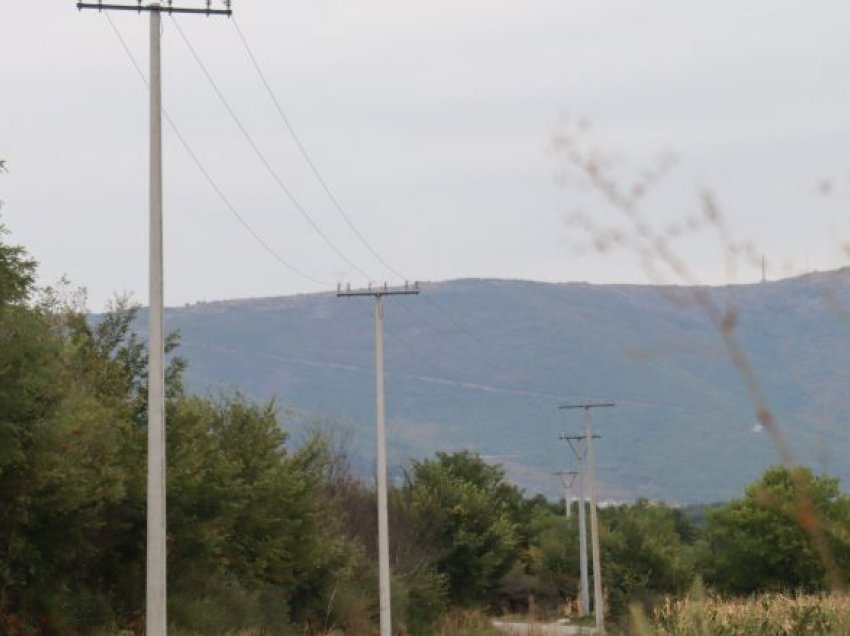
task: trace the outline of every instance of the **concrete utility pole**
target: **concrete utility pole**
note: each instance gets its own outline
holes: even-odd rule
[[[584,462],[586,455],[585,439],[584,435],[572,435],[562,434],[559,439],[567,441],[577,460],[579,489],[578,504],[580,565],[579,599],[582,616],[586,616],[590,614],[589,595],[589,584],[587,552],[586,505],[586,483]]]
[[[387,500],[387,476],[383,352],[383,297],[395,295],[412,295],[419,294],[418,284],[389,288],[386,284],[382,287],[370,287],[365,290],[337,289],[337,297],[373,296],[375,300],[375,357],[376,379],[376,438],[377,456],[378,524],[379,582],[380,636],[391,636],[391,605],[389,555],[389,542]]]
[[[594,606],[596,627],[599,633],[604,633],[604,611],[602,597],[602,582],[601,563],[598,531],[597,508],[597,496],[595,484],[593,447],[593,439],[599,437],[590,434],[590,409],[597,408],[614,407],[615,403],[590,403],[561,405],[560,409],[584,409],[584,437],[587,447],[588,470],[590,477],[590,505],[594,592]]]
[[[174,7],[171,0],[164,6],[157,0],[152,0],[145,6],[138,0],[135,5],[78,2],[77,9],[146,11],[150,16],[150,75],[149,216],[149,347],[148,394],[148,474],[147,497],[146,574],[146,635],[151,636],[163,636],[167,633],[166,586],[166,509],[165,388],[163,249],[162,142],[161,119],[162,110],[161,87],[161,13],[189,13],[211,15],[231,15],[230,0],[225,0],[226,9],[211,9],[210,0],[206,0],[205,8]]]
[[[570,512],[569,491],[572,487],[578,474],[578,471],[556,471],[555,474],[560,478],[564,492],[565,512],[565,518],[570,519]]]

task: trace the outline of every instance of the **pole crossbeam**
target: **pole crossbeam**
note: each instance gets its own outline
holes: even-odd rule
[[[558,408],[562,410],[575,409],[583,409],[598,408],[613,407],[617,404],[610,402],[588,402],[586,403],[573,403],[560,405]]]
[[[581,446],[581,442],[587,439],[584,435],[570,435],[562,434],[559,439],[567,441],[577,460],[582,461],[586,455],[586,449],[582,450]],[[595,434],[590,437],[593,439],[600,439],[601,435]]]
[[[348,285],[344,290],[341,284],[339,285],[336,293],[337,297],[345,297],[368,296],[378,297],[396,295],[416,295],[420,293],[418,282],[413,284],[407,283],[403,286],[398,286],[390,287],[385,284],[382,286],[370,286],[364,289],[352,290]]]
[[[556,471],[554,474],[559,477],[564,488],[568,489],[572,487],[578,474],[578,471]]]
[[[222,15],[231,16],[232,11],[229,0],[225,3],[228,8],[222,9],[213,9],[208,1],[205,8],[191,7],[174,7],[170,0],[166,6],[156,2],[143,6],[140,0],[135,4],[125,4],[94,2],[78,2],[76,6],[79,10],[86,9],[94,9],[99,11],[110,10],[120,10],[131,11],[139,13],[146,12],[166,13],[170,15],[175,13],[180,14]]]

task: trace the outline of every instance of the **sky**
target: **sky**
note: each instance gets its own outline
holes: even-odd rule
[[[554,138],[584,122],[582,141],[610,156],[615,176],[625,185],[664,155],[676,161],[643,202],[642,215],[658,229],[700,213],[700,192],[711,191],[732,233],[764,256],[770,278],[847,266],[850,259],[850,81],[850,6],[846,2],[767,0],[696,2],[677,0],[431,0],[419,3],[382,0],[233,0],[234,19],[189,15],[163,19],[164,108],[229,207],[207,180],[170,127],[164,131],[166,304],[325,291],[343,283],[497,277],[554,281],[652,283],[633,252],[597,252],[588,233],[569,220],[576,210],[602,225],[619,223],[617,214],[551,146]],[[0,2],[0,156],[9,172],[0,173],[0,221],[39,262],[42,285],[64,277],[88,290],[90,307],[100,310],[117,293],[147,302],[148,93],[104,13],[77,10],[72,0]],[[750,262],[730,274],[718,241],[711,233],[697,233],[679,245],[697,279],[710,284],[756,281],[762,272]],[[148,17],[131,12],[113,12],[108,16],[147,73]],[[291,126],[356,232],[334,206],[315,177],[270,100],[239,38],[243,33]],[[180,36],[179,25],[240,123],[229,114]],[[240,130],[247,131],[262,160]]]

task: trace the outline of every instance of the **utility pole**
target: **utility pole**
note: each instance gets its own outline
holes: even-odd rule
[[[375,300],[375,357],[376,379],[376,418],[377,478],[379,581],[380,636],[391,636],[391,605],[389,555],[389,541],[387,499],[387,476],[383,352],[383,300],[384,296],[403,295],[419,295],[418,284],[390,288],[385,286],[352,291],[349,286],[345,291],[339,286],[337,292],[337,297],[373,296]]]
[[[579,473],[576,471],[556,471],[555,473],[560,479],[563,489],[565,513],[565,520],[569,521],[570,517],[570,511],[569,490],[573,485]],[[583,603],[587,596],[586,593],[586,587],[584,587],[585,593],[580,595],[580,602]],[[586,560],[586,549],[581,551]],[[582,610],[584,610],[584,606],[582,603]]]
[[[145,627],[147,636],[163,636],[167,635],[166,532],[165,366],[163,307],[164,303],[163,244],[162,144],[161,49],[161,14],[188,13],[210,15],[231,15],[230,0],[225,0],[226,9],[212,9],[210,0],[205,0],[205,8],[174,7],[171,0],[164,7],[159,0],[151,0],[146,6],[139,0],[134,4],[106,4],[101,2],[77,2],[77,9],[144,11],[150,14],[150,73],[149,212],[149,323],[147,509],[146,561],[146,614]]]
[[[569,491],[572,487],[578,474],[578,471],[556,471],[554,474],[560,478],[563,487],[565,508],[565,518],[570,519],[570,512]]]
[[[584,438],[587,448],[588,471],[590,478],[590,505],[594,592],[594,605],[596,629],[600,633],[604,633],[604,614],[602,598],[602,578],[597,513],[597,496],[595,484],[593,447],[593,439],[599,436],[590,435],[590,409],[595,408],[615,407],[614,403],[590,402],[579,404],[566,404],[559,407],[561,409],[584,409]]]
[[[578,503],[580,571],[579,600],[582,616],[586,616],[590,614],[589,603],[589,584],[587,552],[586,505],[586,483],[584,462],[586,455],[585,439],[584,435],[569,435],[565,433],[560,436],[561,440],[567,441],[576,458],[579,490]]]

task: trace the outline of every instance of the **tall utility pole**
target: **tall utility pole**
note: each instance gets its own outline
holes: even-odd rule
[[[569,435],[565,433],[560,436],[560,439],[567,441],[576,458],[579,487],[578,506],[579,533],[580,571],[579,599],[582,616],[586,616],[590,614],[589,603],[589,584],[587,552],[586,505],[586,483],[584,461],[586,456],[585,435]]]
[[[355,290],[338,288],[337,297],[373,296],[375,300],[375,352],[376,384],[376,440],[377,456],[378,524],[379,584],[380,636],[391,636],[391,626],[389,550],[389,537],[387,503],[387,476],[384,383],[383,360],[383,300],[384,296],[419,294],[418,284],[391,288],[386,285],[382,287],[370,287],[364,290]]]
[[[604,633],[604,614],[602,598],[602,582],[601,563],[598,531],[597,508],[597,496],[595,484],[593,447],[593,438],[598,437],[590,434],[590,409],[597,408],[614,407],[615,403],[590,402],[586,403],[561,405],[560,409],[584,409],[584,438],[587,448],[587,467],[590,478],[590,504],[594,594],[594,606],[596,627],[599,633]]]
[[[171,0],[164,6],[157,0],[152,0],[145,6],[139,0],[134,4],[105,4],[101,2],[77,2],[77,9],[122,10],[150,13],[150,67],[149,218],[149,358],[148,381],[148,463],[146,556],[146,635],[151,636],[165,636],[167,632],[166,587],[166,530],[165,371],[163,304],[163,227],[161,97],[161,14],[188,13],[211,15],[231,15],[230,0],[225,1],[226,9],[211,9],[209,0],[205,0],[205,8],[174,7]]]

